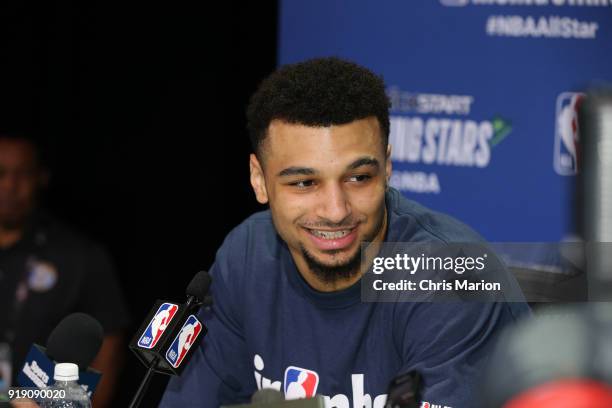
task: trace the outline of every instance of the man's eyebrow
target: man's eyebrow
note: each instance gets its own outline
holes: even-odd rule
[[[293,166],[284,169],[276,175],[279,177],[284,177],[301,175],[304,176],[311,176],[317,174],[316,170],[312,168],[304,167]],[[363,166],[367,166],[380,167],[379,161],[377,159],[370,157],[363,157],[356,160],[347,166],[347,169],[352,170]]]
[[[279,177],[283,177],[301,175],[309,176],[317,174],[316,173],[316,172],[313,168],[301,167],[297,167],[293,166],[295,167],[289,167],[283,170],[276,175]]]
[[[349,170],[353,170],[358,168],[362,166],[367,166],[380,167],[379,161],[377,159],[370,157],[364,157],[356,160],[347,167]]]

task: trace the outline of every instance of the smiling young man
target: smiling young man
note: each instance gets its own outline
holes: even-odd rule
[[[336,291],[349,287],[360,279],[360,245],[364,242],[381,243],[386,230],[386,210],[384,196],[391,169],[387,146],[382,143],[381,128],[375,116],[355,120],[347,124],[315,127],[287,122],[281,119],[272,120],[268,129],[267,141],[260,151],[261,162],[256,155],[251,155],[251,180],[258,202],[270,204],[272,220],[276,230],[286,244],[299,271],[308,284],[315,289],[324,292]]]
[[[521,303],[361,303],[360,280],[365,272],[361,260],[361,244],[368,243],[372,255],[383,242],[463,242],[480,240],[477,234],[459,222],[406,199],[387,185],[391,172],[389,136],[389,103],[382,80],[364,67],[335,58],[322,58],[285,66],[264,81],[251,100],[248,111],[249,131],[255,153],[250,158],[251,182],[258,202],[269,204],[269,210],[251,216],[231,232],[219,250],[212,269],[214,306],[201,314],[210,331],[181,377],[170,380],[161,407],[212,407],[247,401],[257,389],[273,388],[283,392],[286,398],[323,395],[329,407],[383,407],[389,382],[398,375],[416,369],[423,377],[423,401],[454,408],[475,406],[478,375],[499,330],[527,310]]]

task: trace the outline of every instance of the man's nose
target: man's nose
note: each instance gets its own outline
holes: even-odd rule
[[[321,191],[320,199],[321,201],[318,207],[318,216],[322,219],[329,221],[330,223],[339,224],[349,216],[351,212],[350,204],[347,198],[346,193],[340,186],[334,184],[329,186]]]

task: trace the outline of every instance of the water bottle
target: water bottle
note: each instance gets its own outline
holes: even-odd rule
[[[63,398],[53,399],[43,406],[46,408],[91,408],[92,405],[86,392],[78,383],[79,376],[78,365],[71,363],[60,363],[55,366],[54,375],[55,383],[53,387],[55,389],[65,390],[65,394]]]

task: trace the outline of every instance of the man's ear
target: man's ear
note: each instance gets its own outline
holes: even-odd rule
[[[387,144],[386,161],[385,169],[386,175],[386,183],[388,187],[390,180],[390,179],[392,172],[392,167],[391,152],[392,148],[391,144]]]
[[[255,194],[257,200],[260,204],[264,204],[268,203],[268,196],[266,188],[264,174],[260,163],[257,158],[255,154],[250,154],[250,181]]]

